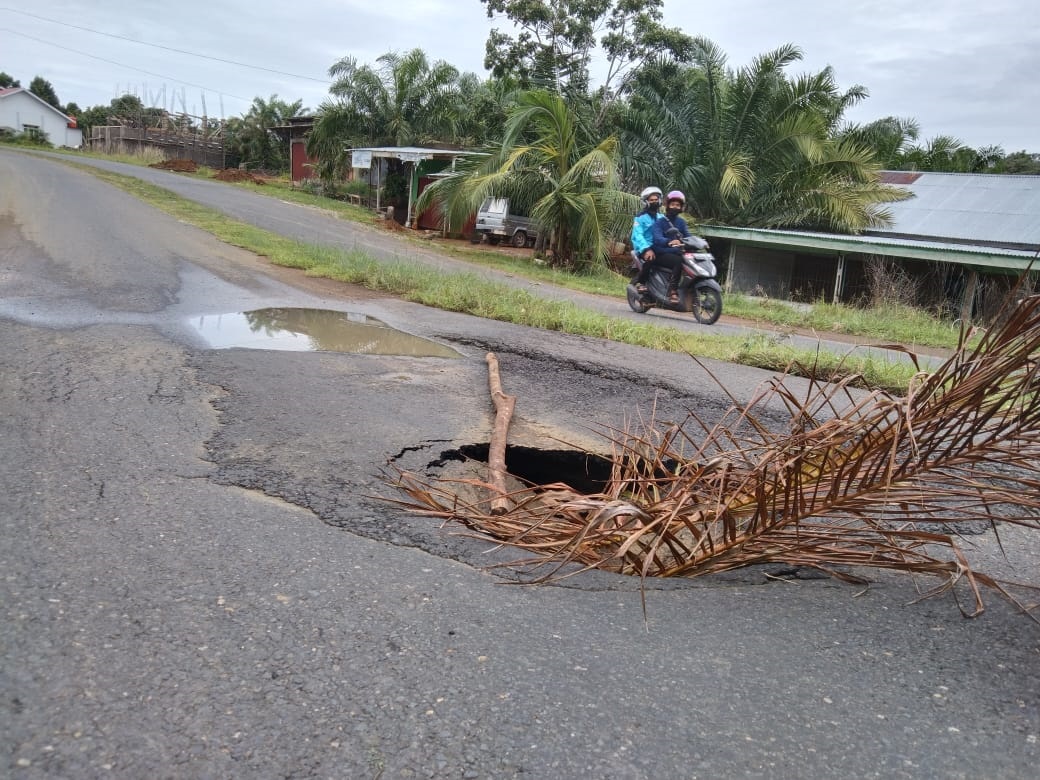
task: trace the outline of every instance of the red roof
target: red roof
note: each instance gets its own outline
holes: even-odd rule
[[[879,178],[880,182],[884,184],[897,185],[907,185],[912,184],[918,180],[921,176],[921,172],[907,171],[881,171]]]

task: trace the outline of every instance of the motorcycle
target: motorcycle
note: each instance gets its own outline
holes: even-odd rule
[[[631,280],[626,290],[628,303],[635,312],[644,313],[653,307],[683,312],[692,312],[697,322],[707,325],[714,324],[722,314],[722,290],[716,279],[716,266],[708,244],[703,238],[692,236],[683,237],[682,270],[678,287],[678,304],[669,301],[669,286],[671,271],[652,263],[647,283],[647,292],[641,295],[634,284],[645,262],[634,251],[631,272]],[[678,229],[670,228],[669,234],[679,238]]]

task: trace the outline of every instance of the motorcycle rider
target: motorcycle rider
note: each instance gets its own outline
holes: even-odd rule
[[[665,199],[666,208],[664,218],[656,221],[652,224],[653,238],[652,247],[658,262],[663,266],[670,268],[672,272],[669,285],[669,303],[679,304],[677,289],[682,269],[683,239],[691,235],[685,220],[680,216],[685,207],[685,196],[681,191],[673,190],[668,193]]]
[[[663,197],[663,193],[661,189],[655,186],[649,186],[640,193],[640,198],[644,208],[634,219],[631,234],[631,241],[634,253],[643,260],[643,264],[634,286],[640,294],[645,294],[647,290],[646,285],[650,269],[650,265],[655,259],[655,253],[652,246],[653,240],[653,226],[655,222],[665,218],[660,212],[661,201]]]

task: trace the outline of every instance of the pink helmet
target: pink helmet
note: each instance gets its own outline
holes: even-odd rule
[[[668,193],[665,199],[666,204],[671,201],[678,200],[685,206],[685,201],[686,199],[684,193],[678,190],[673,190]]]

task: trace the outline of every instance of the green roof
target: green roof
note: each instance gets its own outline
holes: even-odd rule
[[[1037,258],[1037,252],[968,245],[868,236],[845,235],[809,232],[728,227],[713,225],[698,225],[698,231],[709,238],[727,239],[742,245],[830,255],[853,254],[882,255],[892,257],[916,259],[1019,272],[1026,270]]]

